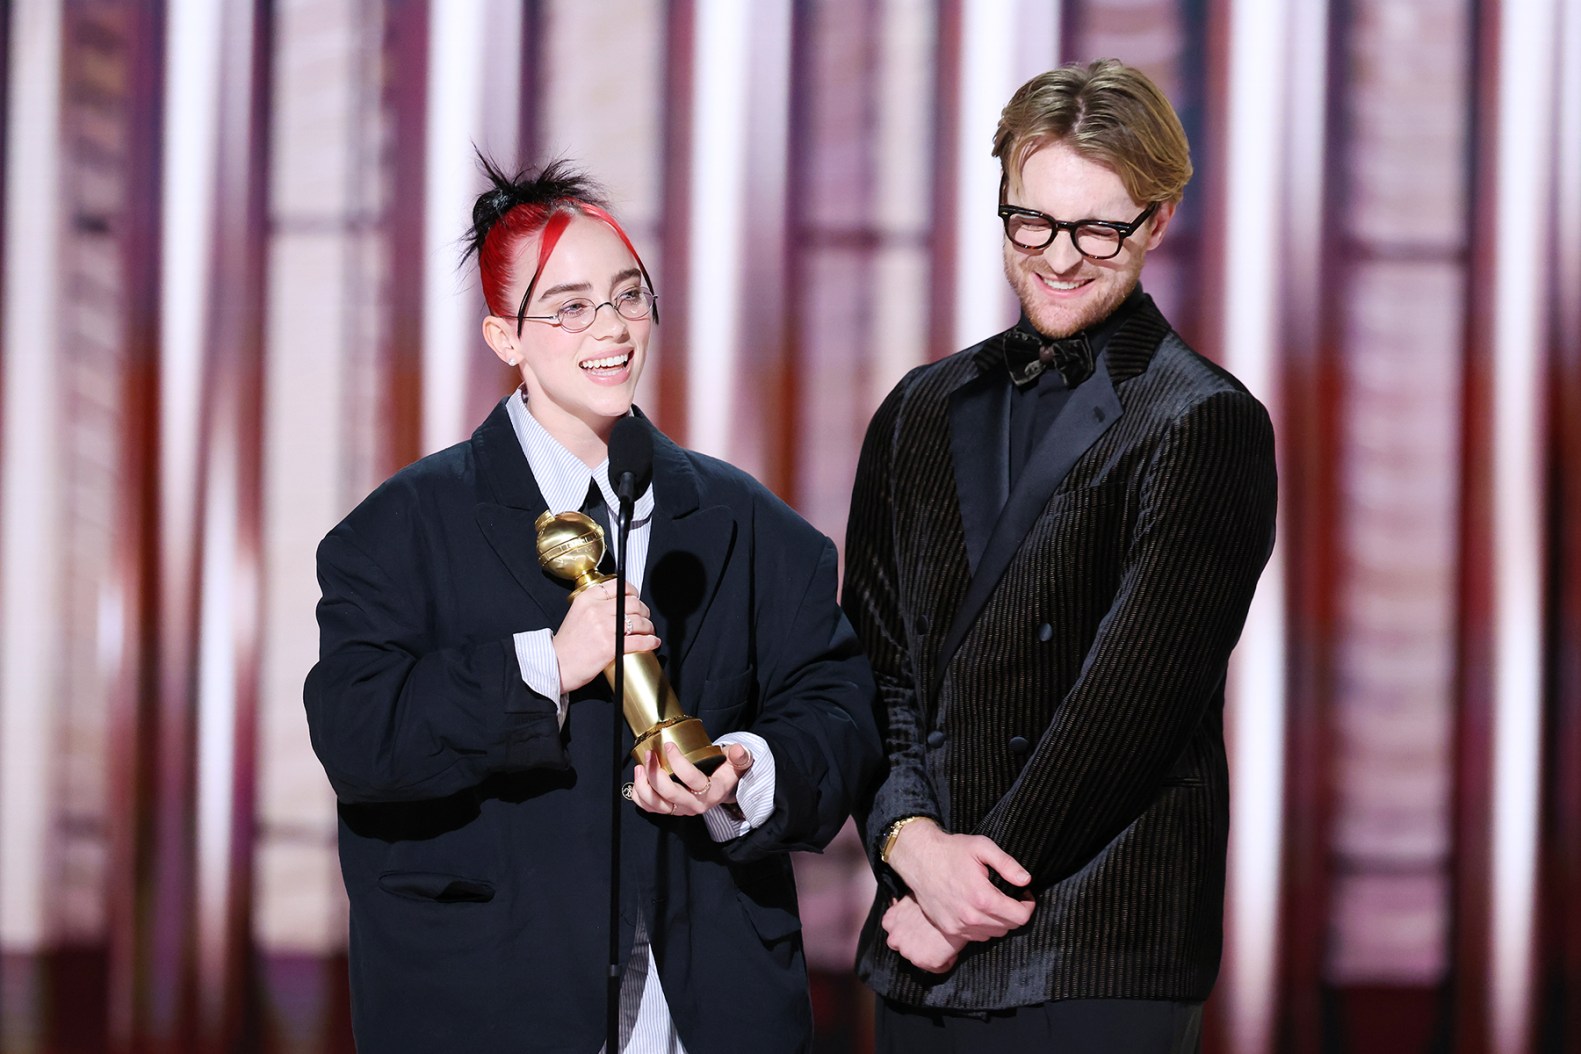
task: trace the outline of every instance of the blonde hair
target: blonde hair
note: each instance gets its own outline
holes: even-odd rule
[[[1193,172],[1186,135],[1169,100],[1144,73],[1117,60],[1104,58],[1088,65],[1070,64],[1042,73],[1022,85],[1003,109],[994,139],[993,154],[1002,163],[1001,200],[1008,189],[1011,173],[1018,173],[1034,150],[1054,142],[1063,143],[1085,158],[1108,167],[1118,175],[1130,196],[1138,203],[1179,202]]]

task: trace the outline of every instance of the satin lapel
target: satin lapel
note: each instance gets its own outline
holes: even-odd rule
[[[513,576],[543,612],[547,625],[558,626],[566,611],[569,585],[549,574],[539,564],[536,553],[536,517],[546,509],[546,503],[528,465],[502,402],[477,430],[471,439],[482,495],[474,513],[481,532]]]
[[[1101,358],[1092,376],[1073,391],[1058,417],[1038,444],[991,531],[980,562],[974,568],[973,575],[937,657],[941,674],[1054,492],[1076,462],[1123,413],[1105,362]]]
[[[951,450],[960,512],[970,568],[975,574],[1000,512],[1008,499],[1009,481],[1008,401],[1010,389],[1008,378],[999,370],[988,370],[951,392],[949,415],[951,434]]]
[[[668,672],[679,668],[694,644],[733,551],[737,521],[731,509],[722,505],[700,507],[700,489],[696,474],[684,450],[656,431],[654,475],[655,505],[642,593],[661,641],[659,653]]]

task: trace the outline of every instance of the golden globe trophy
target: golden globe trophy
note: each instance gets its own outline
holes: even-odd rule
[[[682,712],[680,704],[652,652],[623,654],[624,691],[623,714],[636,739],[631,754],[638,764],[644,764],[649,754],[657,750],[661,768],[670,773],[669,764],[661,745],[674,742],[686,759],[705,773],[711,773],[726,759],[723,751],[712,743],[701,721]],[[545,512],[536,519],[536,550],[541,565],[552,574],[575,584],[568,603],[590,586],[613,578],[596,570],[605,550],[604,530],[595,520],[580,511]],[[613,661],[603,672],[613,685],[615,669]]]

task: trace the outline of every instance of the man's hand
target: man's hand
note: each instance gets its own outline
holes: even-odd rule
[[[938,930],[922,911],[911,895],[892,902],[882,919],[882,925],[887,935],[887,945],[918,968],[931,973],[944,973],[953,968],[958,954],[968,941],[961,939],[950,939]]]
[[[736,789],[741,777],[753,765],[753,757],[747,748],[735,742],[725,745],[726,761],[709,776],[689,762],[672,742],[663,746],[669,766],[676,779],[671,779],[660,766],[657,752],[650,752],[646,763],[637,767],[634,774],[632,799],[641,809],[661,815],[699,815],[718,804],[736,801]]]
[[[559,667],[562,691],[570,692],[587,684],[615,660],[615,583],[612,579],[589,586],[573,600],[564,620],[552,638],[552,645]],[[641,601],[635,588],[628,582],[626,588],[626,626],[624,652],[629,653],[654,651],[659,645],[648,607]]]
[[[1013,885],[1026,886],[1031,874],[988,837],[947,833],[931,820],[921,820],[902,828],[890,853],[888,863],[909,887],[919,908],[938,931],[951,942],[982,941],[1002,936],[1026,923],[1033,912],[1034,903],[1007,897],[990,883],[989,868]]]

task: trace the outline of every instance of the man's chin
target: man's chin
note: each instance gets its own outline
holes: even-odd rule
[[[1118,296],[1108,296],[1101,301],[1089,299],[1063,310],[1051,311],[1047,302],[1028,303],[1031,298],[1019,295],[1022,312],[1031,322],[1035,330],[1046,339],[1057,340],[1072,336],[1097,324],[1105,319],[1120,306],[1129,290]]]
[[[1085,317],[1086,313],[1070,313],[1062,312],[1054,315],[1042,310],[1035,310],[1022,300],[1021,305],[1023,313],[1031,323],[1034,329],[1045,339],[1056,340],[1071,336],[1090,324]]]

